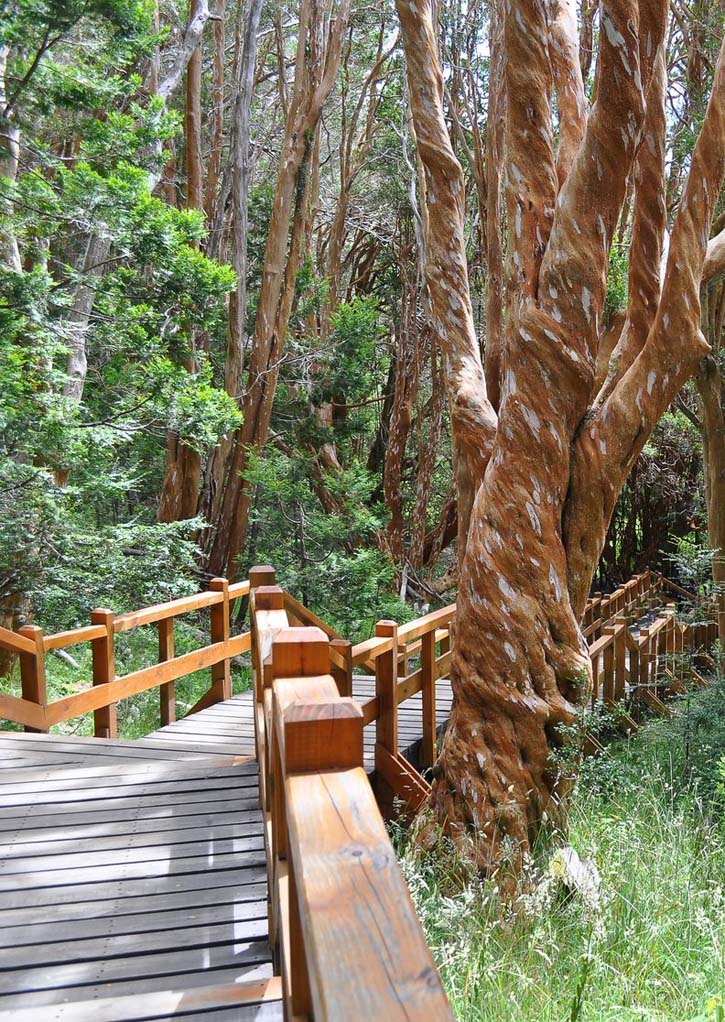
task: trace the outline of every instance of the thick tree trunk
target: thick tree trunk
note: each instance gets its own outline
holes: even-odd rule
[[[550,22],[543,4],[532,1],[507,8],[505,24],[509,254],[506,325],[506,359],[497,428],[489,464],[473,506],[459,590],[451,678],[455,702],[436,771],[432,803],[452,835],[485,870],[507,860],[519,867],[545,817],[560,819],[568,784],[553,760],[560,725],[573,725],[590,691],[590,663],[579,622],[618,493],[653,427],[704,352],[699,329],[698,291],[712,206],[723,178],[725,80],[719,61],[713,94],[673,232],[662,298],[652,273],[627,313],[630,323],[637,323],[636,359],[603,403],[591,409],[610,248],[645,122],[646,96],[651,106],[646,129],[663,133],[661,73],[666,3],[610,0],[602,6],[597,97],[579,144],[560,135],[559,160],[554,157],[551,92],[565,80],[549,59]],[[399,1],[412,94],[424,95],[432,32],[429,6]],[[641,166],[641,215],[650,207],[649,238],[659,237],[662,207],[650,189],[658,174],[661,138],[647,140],[652,155],[651,173]],[[413,109],[423,159],[428,161],[435,93],[429,89],[423,109]],[[445,207],[440,180],[431,209],[431,236],[446,237],[445,226],[432,212]],[[568,18],[566,65],[575,78],[579,64]],[[449,295],[459,297],[460,277],[444,277]],[[458,353],[471,350],[458,333]],[[452,174],[447,191],[460,193]],[[468,402],[463,387],[457,399]]]
[[[721,276],[704,289],[703,324],[713,352],[701,361],[695,374],[695,383],[700,399],[702,411],[700,426],[703,445],[703,457],[709,546],[712,552],[712,569],[720,642],[725,646],[725,389],[720,368],[720,359],[725,321],[725,280]],[[705,274],[722,272],[722,268],[713,269],[713,262],[706,259]],[[712,241],[708,247],[708,257],[712,251]]]

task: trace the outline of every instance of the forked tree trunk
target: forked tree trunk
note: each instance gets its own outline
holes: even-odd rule
[[[477,413],[485,389],[478,377],[452,378],[454,407],[472,427],[470,440],[491,458],[479,458],[472,482],[475,492],[460,580],[451,677],[455,701],[436,772],[431,804],[455,840],[486,870],[507,861],[518,868],[546,816],[563,823],[568,780],[553,762],[561,725],[574,725],[592,685],[589,658],[579,623],[618,493],[652,429],[706,350],[699,329],[699,286],[711,213],[723,179],[725,82],[721,57],[710,104],[674,228],[662,295],[652,273],[628,310],[634,360],[604,400],[592,405],[610,248],[648,111],[647,131],[664,133],[662,50],[667,12],[663,1],[606,0],[602,7],[596,101],[584,125],[573,125],[582,141],[560,131],[558,156],[554,150],[551,95],[556,86],[560,111],[567,105],[560,90],[571,87],[579,94],[569,113],[583,111],[578,58],[571,17],[550,18],[543,3],[529,0],[507,7],[504,32],[509,248],[505,352],[501,400],[494,438]],[[439,284],[433,309],[467,307],[465,275],[448,271],[451,232],[439,211],[451,209],[461,189],[450,159],[441,164],[445,125],[433,140],[439,72],[429,4],[399,0],[417,136],[434,204],[430,206],[429,278]],[[662,227],[663,185],[657,173],[661,138],[645,139],[653,153],[651,169],[641,174],[639,207],[656,249]],[[458,330],[452,361],[471,357],[468,333]],[[550,55],[552,24],[567,37],[559,40],[554,72]],[[640,263],[645,250],[635,244],[631,259]]]

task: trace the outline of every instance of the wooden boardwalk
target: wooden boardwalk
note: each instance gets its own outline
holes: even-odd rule
[[[154,735],[137,743],[4,732],[0,739],[0,1022],[69,1022],[150,1019],[276,1020],[282,1018],[280,981],[273,979],[267,928],[267,884],[262,817],[258,802],[257,765],[247,756],[229,755],[243,745],[230,736],[216,742],[203,735],[185,738],[181,725],[173,738]],[[236,706],[232,706],[228,726],[233,728]]]
[[[215,1022],[282,1020],[280,980],[273,979],[267,917],[267,889],[262,816],[258,802],[252,692],[246,692],[171,724],[136,742],[0,731],[0,1022],[109,1022],[174,1018]],[[420,693],[400,707],[399,738],[401,751],[415,761],[422,731]],[[443,727],[450,710],[450,683],[437,682],[437,719]],[[374,694],[374,678],[354,678],[354,694],[363,706]],[[365,729],[365,769],[374,770],[374,725]]]
[[[20,659],[21,697],[0,692],[0,714],[27,731],[0,731],[0,1022],[248,1022],[313,1017],[321,1021],[452,1022],[452,1015],[381,814],[400,801],[414,810],[431,794],[424,770],[435,762],[436,740],[451,714],[450,630],[455,604],[401,626],[381,620],[371,638],[352,646],[276,585],[272,568],[261,566],[240,584],[213,579],[207,592],[124,614],[95,611],[91,625],[48,637],[35,625],[13,632],[0,628],[0,644]],[[657,692],[681,690],[677,657],[710,641],[714,623],[689,629],[676,622],[672,604],[653,618],[649,611],[662,602],[663,579],[648,571],[608,596],[590,599],[584,623],[594,678],[593,700],[667,710]],[[86,642],[91,644],[93,687],[56,700],[47,700],[45,654]],[[137,742],[116,739],[116,702],[158,688],[161,728]],[[158,628],[159,662],[119,677],[115,665],[115,634],[148,625]],[[199,609],[209,610],[210,644],[175,657],[173,619]],[[175,680],[210,667],[211,686],[188,717],[175,721]],[[231,663],[251,651],[255,690],[231,697]],[[92,712],[96,738],[41,733]],[[250,632],[232,636],[230,607],[249,594]]]

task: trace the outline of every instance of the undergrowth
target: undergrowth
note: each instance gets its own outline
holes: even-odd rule
[[[587,760],[571,805],[568,840],[582,857],[593,860],[601,876],[601,893],[595,905],[564,897],[544,905],[540,899],[552,846],[537,852],[517,903],[505,908],[493,883],[470,880],[461,890],[450,883],[450,864],[402,844],[401,863],[457,1017],[462,1022],[709,1022],[723,1022],[725,993],[725,822],[722,764],[725,717],[713,712],[725,698],[722,682],[712,691],[691,698],[671,721],[650,724],[635,738],[612,745],[602,758]],[[699,747],[707,745],[708,757],[689,762],[682,744],[697,721]],[[702,703],[709,712],[709,734],[704,733],[707,718]]]

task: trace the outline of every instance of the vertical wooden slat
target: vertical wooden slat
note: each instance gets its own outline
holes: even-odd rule
[[[641,628],[639,634],[639,640],[641,652],[640,659],[640,684],[643,686],[649,686],[651,682],[650,675],[650,633],[648,628]]]
[[[222,578],[213,578],[209,584],[210,590],[222,593],[224,598],[222,603],[215,605],[211,607],[211,643],[228,642],[230,635],[230,623],[229,584],[227,580]],[[231,663],[228,657],[211,667],[213,701],[217,702],[230,699],[232,694],[231,677]]]
[[[91,623],[105,626],[106,635],[92,641],[93,686],[107,684],[115,679],[115,655],[113,622],[115,613],[108,609],[100,608],[91,612]],[[94,726],[95,736],[101,738],[117,738],[117,714],[116,703],[94,710]]]
[[[436,689],[435,666],[435,630],[425,633],[421,638],[422,709],[422,719],[423,733],[422,738],[421,761],[423,767],[431,767],[435,761],[436,755]]]
[[[397,670],[398,660],[397,622],[385,620],[376,623],[375,634],[379,637],[392,637],[392,649],[375,659],[375,688],[378,705],[378,714],[375,725],[376,733],[375,762],[376,766],[375,785],[377,798],[383,815],[387,817],[392,816],[395,793],[384,778],[381,758],[386,752],[393,756],[398,754]]]
[[[626,648],[627,626],[626,617],[619,616],[615,622],[614,655],[614,702],[624,701],[626,694]]]
[[[615,703],[614,686],[615,640],[616,630],[614,625],[606,625],[603,630],[603,634],[611,637],[611,642],[603,649],[602,692],[602,697],[605,705],[610,706]]]
[[[276,573],[274,568],[268,565],[259,565],[251,568],[249,572],[250,594],[250,620],[252,675],[256,704],[262,704],[264,697],[264,683],[263,672],[258,645],[259,641],[255,618],[256,608],[255,592],[259,587],[276,586]]]
[[[599,701],[599,669],[600,655],[598,651],[591,658],[590,656],[592,672],[592,688],[589,702],[592,707]]]
[[[174,621],[173,617],[161,619],[158,623],[158,659],[160,664],[174,658]],[[171,681],[160,686],[159,690],[161,726],[165,726],[175,722],[176,716],[175,681]]]
[[[19,653],[22,693],[23,698],[42,707],[47,706],[47,691],[45,665],[45,651],[43,645],[43,629],[34,625],[27,625],[19,628],[19,633],[34,642],[36,647],[35,653]],[[24,728],[25,732],[42,733],[47,733],[48,729],[33,728],[27,725]]]

